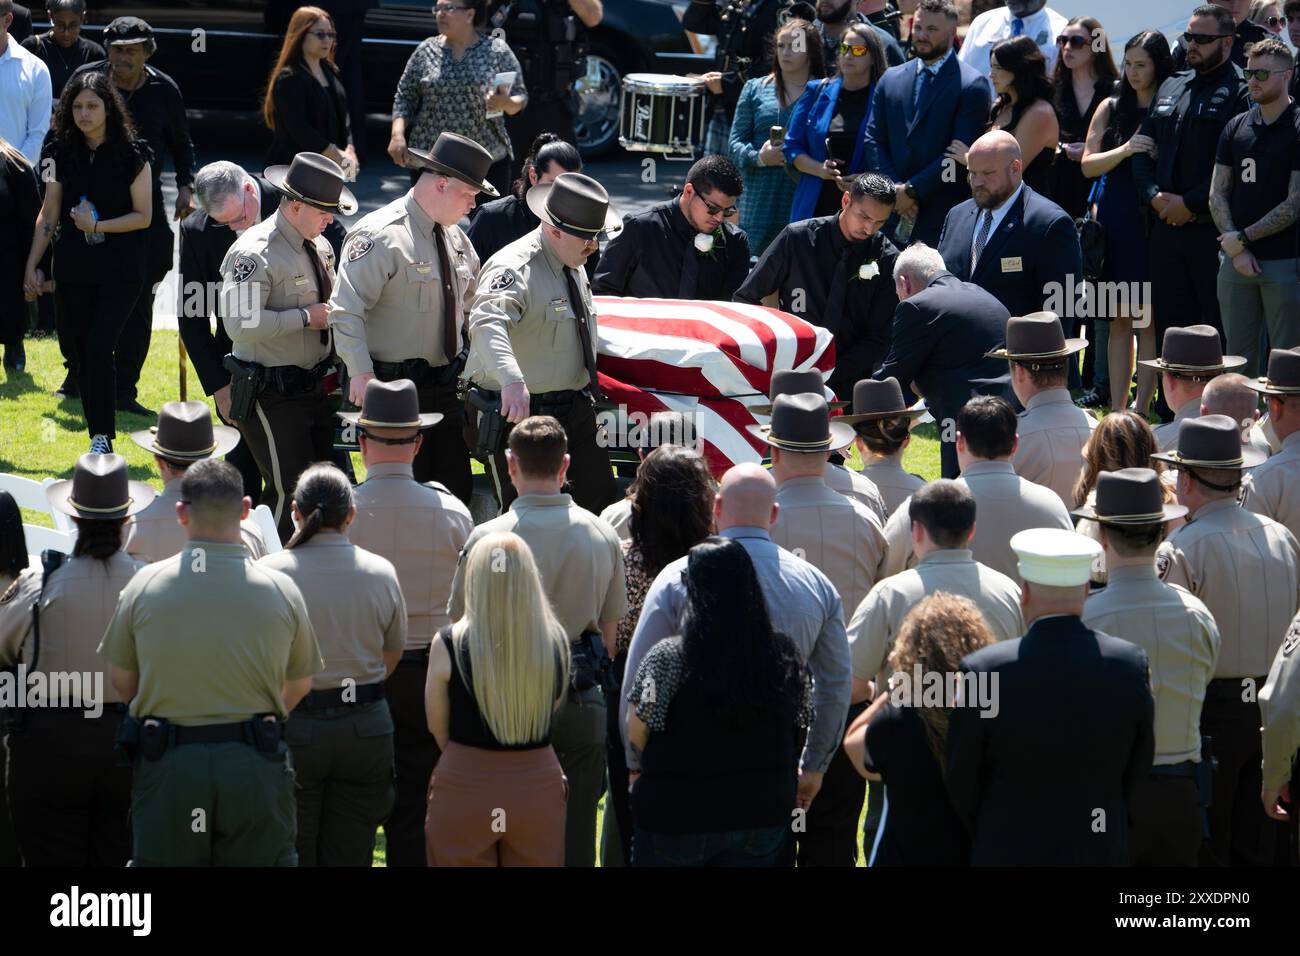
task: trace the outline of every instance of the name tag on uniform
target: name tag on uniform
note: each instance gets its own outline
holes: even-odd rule
[[[556,312],[562,313],[568,311],[568,300],[562,297],[558,297],[551,300],[549,304],[550,308]]]
[[[416,272],[422,275],[429,274],[431,271],[431,264],[419,263],[415,265]]]
[[[1001,259],[1001,271],[1004,273],[1019,273],[1023,271],[1022,257],[1005,257]]]
[[[293,281],[296,286],[305,286],[308,284],[308,280],[306,276],[297,276]]]

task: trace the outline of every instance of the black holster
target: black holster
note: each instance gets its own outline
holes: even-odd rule
[[[118,756],[118,766],[133,766],[140,751],[140,732],[141,724],[134,716],[127,714],[119,725],[115,740],[115,752]]]
[[[264,367],[258,364],[240,360],[228,353],[223,360],[223,367],[231,373],[231,402],[229,419],[237,423],[246,421],[252,416],[254,405],[262,387]]]
[[[1217,759],[1213,756],[1212,738],[1207,736],[1201,736],[1201,760],[1196,766],[1195,780],[1198,793],[1198,803],[1202,809],[1203,838],[1209,839],[1210,835],[1207,810],[1212,805],[1213,783],[1213,776],[1218,764]]]
[[[171,743],[170,734],[170,723],[166,718],[148,717],[138,722],[138,749],[140,756],[152,761],[160,760],[163,756]]]
[[[570,685],[573,691],[581,692],[598,685],[608,694],[618,689],[612,663],[604,646],[603,636],[599,630],[589,630],[583,632],[577,640],[571,642],[571,656]]]
[[[482,463],[486,464],[505,447],[507,435],[510,427],[509,423],[501,413],[501,392],[484,389],[472,384],[467,387],[466,398],[469,405],[478,411],[476,430],[477,436],[472,455]]]

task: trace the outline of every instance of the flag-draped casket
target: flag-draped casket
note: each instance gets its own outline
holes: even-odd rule
[[[759,461],[768,447],[748,433],[744,426],[768,421],[751,409],[767,405],[772,371],[817,369],[826,377],[835,366],[834,344],[830,332],[777,309],[732,302],[628,298],[600,296],[595,298],[599,324],[598,361],[600,383],[609,404],[646,417],[657,411],[679,411],[692,423],[714,475],[719,475],[734,463]]]

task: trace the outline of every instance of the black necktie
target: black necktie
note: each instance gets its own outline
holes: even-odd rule
[[[445,232],[442,225],[435,223],[434,228],[435,245],[438,253],[443,301],[443,346],[447,365],[452,363],[457,355],[457,330],[459,315],[451,279],[452,273],[449,255],[446,246]]]
[[[583,352],[584,364],[589,375],[591,392],[594,399],[598,401],[603,400],[604,395],[599,385],[596,360],[586,307],[573,269],[566,267],[564,272],[570,300],[573,307],[578,327],[578,332]]]
[[[304,248],[311,263],[316,279],[320,303],[328,303],[332,292],[332,284],[312,240],[304,239]],[[322,345],[329,344],[329,331],[320,329],[320,340]]]
[[[842,316],[847,296],[849,277],[849,262],[852,246],[846,245],[840,256],[831,281],[827,303],[822,316],[822,325],[831,332],[833,336],[837,335],[842,323]]]

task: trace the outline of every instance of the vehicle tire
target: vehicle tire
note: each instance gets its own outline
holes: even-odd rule
[[[635,72],[636,68],[629,67],[626,60],[616,56],[606,37],[592,37],[588,59],[589,64],[594,59],[599,80],[596,86],[589,86],[586,72],[575,83],[574,110],[577,145],[583,158],[588,161],[605,155],[618,148],[618,124],[621,95],[621,77],[628,72]]]

